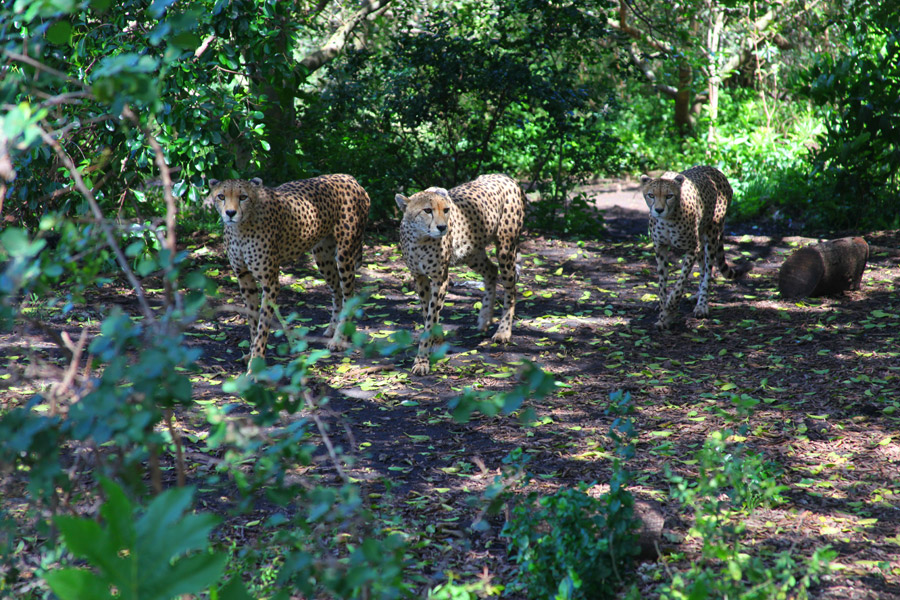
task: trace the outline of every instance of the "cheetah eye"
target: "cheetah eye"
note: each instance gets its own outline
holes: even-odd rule
[[[449,214],[450,210],[448,206],[447,208],[444,209],[444,213],[447,214]]]
[[[430,215],[434,212],[433,211],[431,208],[426,208],[422,210],[424,211],[423,212]]]
[[[244,194],[242,194],[239,196],[239,200],[242,202],[246,201],[248,199],[248,195]]]
[[[652,193],[647,193],[647,197],[652,200],[656,199],[655,198],[655,195]]]
[[[670,193],[669,192],[666,196],[666,200],[672,200],[670,199],[674,198],[674,194]]]
[[[225,195],[221,193],[217,195],[217,197],[220,201],[224,201],[225,199]]]

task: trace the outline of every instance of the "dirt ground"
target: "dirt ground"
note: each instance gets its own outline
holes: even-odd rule
[[[686,567],[699,548],[686,534],[691,520],[668,497],[667,469],[690,478],[697,475],[693,458],[710,432],[728,427],[735,394],[759,401],[749,418],[747,445],[782,467],[787,503],[755,512],[747,522],[746,545],[807,555],[827,544],[838,552],[839,569],[813,590],[814,599],[900,599],[900,446],[897,439],[900,399],[900,249],[899,232],[865,233],[872,250],[861,290],[836,297],[787,301],[777,295],[776,278],[783,259],[809,239],[762,234],[752,223],[728,228],[727,255],[731,262],[752,261],[754,269],[741,281],[713,280],[709,320],[693,319],[689,299],[681,306],[686,323],[667,333],[656,333],[655,269],[642,203],[629,185],[599,199],[608,227],[593,240],[565,240],[526,230],[521,248],[520,295],[511,345],[500,347],[475,329],[478,278],[464,269],[454,269],[442,321],[451,350],[427,377],[409,375],[414,348],[392,360],[335,355],[321,362],[317,374],[330,400],[328,416],[335,439],[357,456],[349,474],[379,491],[383,477],[393,482],[394,508],[402,513],[413,538],[432,538],[423,552],[423,575],[433,585],[451,570],[465,580],[484,576],[503,584],[514,570],[499,534],[502,518],[488,518],[489,530],[476,532],[468,527],[479,512],[467,502],[492,483],[509,451],[521,447],[531,456],[530,468],[546,492],[583,482],[606,483],[610,472],[610,393],[627,390],[635,404],[636,456],[627,466],[636,474],[631,491],[665,515],[664,552],[674,553],[670,568]],[[389,238],[367,244],[359,284],[367,299],[357,328],[374,338],[421,325],[421,315],[396,243]],[[466,388],[503,391],[515,386],[515,372],[524,360],[536,363],[562,383],[558,393],[532,404],[538,422],[525,428],[513,417],[476,416],[464,425],[452,421],[446,403]],[[239,343],[247,339],[247,329],[238,318],[198,323],[188,339],[203,351],[194,391],[197,400],[236,401],[222,391],[221,382],[242,372]],[[320,336],[327,320],[331,297],[310,260],[284,273],[279,301],[285,313],[295,309]],[[192,258],[220,284],[220,303],[235,301],[239,292],[224,258],[221,236],[184,239]],[[11,357],[53,357],[52,345],[41,331],[28,328],[0,338],[1,374],[19,368]],[[116,300],[116,289],[100,291],[92,309],[96,315]],[[10,402],[32,392],[22,383],[6,393]],[[183,413],[180,424],[190,428],[198,419]],[[50,318],[46,325],[62,330],[69,326]],[[324,348],[324,339],[312,336],[312,348]],[[652,583],[640,580],[649,599]]]

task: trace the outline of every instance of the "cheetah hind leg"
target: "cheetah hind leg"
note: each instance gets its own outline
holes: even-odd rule
[[[332,292],[332,308],[330,322],[324,333],[324,337],[330,338],[326,345],[329,350],[337,351],[347,348],[347,343],[340,334],[340,323],[339,318],[343,305],[343,294],[340,275],[336,257],[337,244],[333,237],[326,237],[313,248],[313,252],[318,268]]]
[[[697,297],[697,302],[693,312],[694,318],[707,318],[709,314],[708,297],[709,299],[709,286],[711,278],[712,268],[712,262],[710,242],[708,239],[704,243],[703,250],[700,259],[700,265],[701,279],[699,286]]]
[[[483,249],[475,258],[467,263],[475,272],[482,276],[484,285],[484,295],[482,299],[482,306],[479,312],[477,327],[479,331],[486,332],[491,325],[493,319],[496,300],[497,277],[498,269],[490,260]]]
[[[497,254],[500,280],[503,291],[502,297],[503,301],[503,309],[497,330],[491,340],[495,343],[508,343],[511,339],[512,323],[514,319],[516,300],[516,286],[518,279],[518,274],[516,262],[517,252],[517,235],[510,240],[501,240],[497,249]]]

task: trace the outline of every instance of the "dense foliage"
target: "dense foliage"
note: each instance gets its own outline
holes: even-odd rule
[[[433,185],[451,187],[487,172],[508,172],[521,176],[530,188],[538,189],[547,200],[559,206],[572,185],[599,172],[616,172],[622,163],[608,128],[614,113],[614,102],[608,82],[584,79],[581,64],[570,59],[580,53],[584,61],[600,61],[604,51],[600,45],[582,42],[608,36],[600,3],[596,13],[550,2],[533,0],[516,2],[466,4],[464,10],[431,11],[413,30],[400,29],[385,46],[353,52],[331,72],[335,80],[326,87],[318,135],[309,141],[326,147],[325,160],[335,169],[348,162],[368,181],[373,181],[376,200],[398,186],[424,188]],[[376,201],[376,215],[387,208]]]

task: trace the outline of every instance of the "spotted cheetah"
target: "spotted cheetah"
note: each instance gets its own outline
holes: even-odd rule
[[[397,193],[395,199],[403,214],[400,230],[400,242],[405,261],[415,280],[415,288],[423,304],[424,328],[412,369],[414,375],[424,375],[430,371],[430,356],[433,340],[429,333],[438,322],[447,290],[450,265],[464,263],[484,278],[485,291],[478,320],[478,330],[485,331],[490,327],[494,312],[498,267],[487,256],[486,247],[491,241],[496,244],[500,280],[504,289],[503,313],[492,341],[505,344],[510,340],[515,308],[517,275],[516,266],[519,238],[524,219],[524,195],[517,183],[506,175],[491,173],[449,190],[433,186],[408,198]]]
[[[713,260],[721,273],[727,280],[743,276],[750,268],[749,262],[733,268],[725,261],[723,238],[724,221],[728,205],[733,195],[732,189],[725,176],[715,168],[707,166],[696,166],[680,173],[666,172],[655,180],[644,174],[641,178],[641,189],[649,208],[650,218],[649,231],[654,244],[658,270],[660,314],[655,326],[661,329],[670,327],[674,322],[686,279],[699,255],[701,263],[701,277],[694,316],[700,318],[708,317],[708,289]],[[671,292],[667,294],[668,262],[676,259],[678,251],[683,254],[680,274]]]
[[[344,348],[347,342],[339,316],[345,303],[354,293],[356,270],[362,254],[362,242],[370,201],[366,192],[353,177],[341,173],[286,183],[276,188],[265,187],[260,179],[242,180],[210,181],[211,192],[203,204],[216,207],[224,225],[227,257],[238,279],[240,290],[250,312],[251,349],[248,358],[264,357],[271,319],[274,314],[280,268],[297,260],[302,254],[311,249],[319,269],[333,293],[331,321],[324,335],[331,338],[327,345],[332,350]]]

